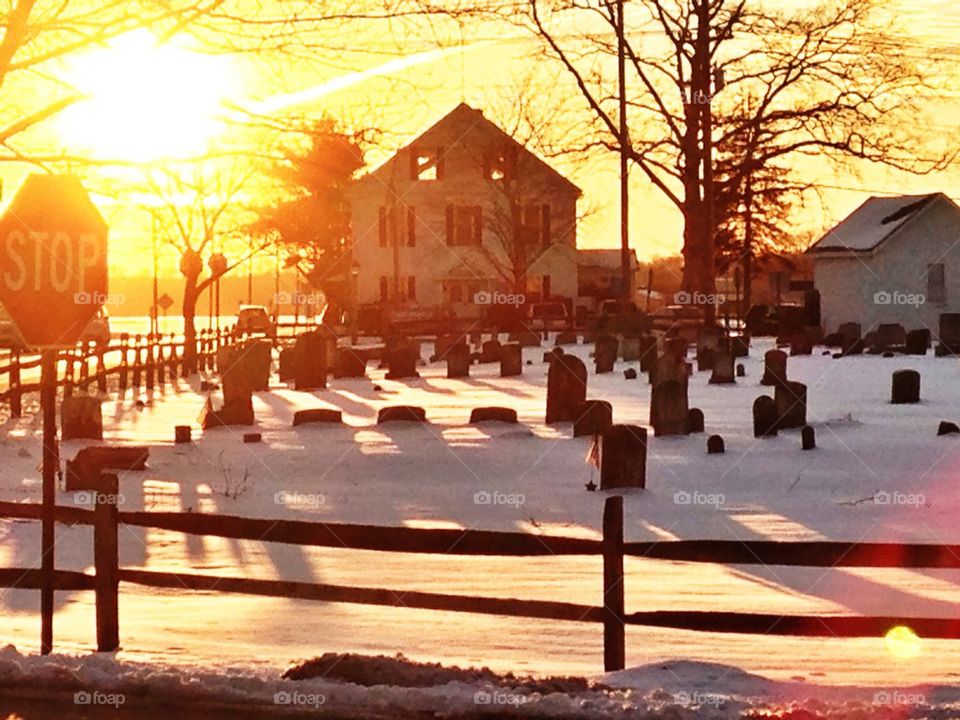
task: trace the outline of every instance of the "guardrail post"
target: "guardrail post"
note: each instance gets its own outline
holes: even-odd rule
[[[97,651],[102,652],[111,652],[119,649],[119,629],[118,606],[119,576],[118,543],[118,513],[117,502],[119,491],[118,475],[110,473],[101,473],[97,484],[98,490],[95,496],[94,515],[94,543]]]
[[[9,392],[11,413],[12,417],[19,418],[22,416],[22,401],[20,367],[20,354],[18,350],[14,350],[11,355],[10,360],[10,367],[8,375],[8,379],[10,388]]]
[[[606,672],[622,670],[625,666],[625,602],[624,581],[623,496],[614,496],[606,499],[603,516],[603,587],[604,625],[604,666]]]

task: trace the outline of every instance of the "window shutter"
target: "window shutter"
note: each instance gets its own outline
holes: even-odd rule
[[[407,245],[410,247],[416,247],[416,207],[407,207]]]
[[[416,299],[416,276],[408,276],[408,299],[412,300]]]
[[[436,156],[435,160],[436,164],[436,176],[437,180],[444,179],[445,173],[445,156],[444,158],[445,148],[441,146],[436,149]]]
[[[541,207],[541,230],[542,242],[544,246],[548,246],[552,243],[551,222],[551,208],[549,204],[543,204]]]
[[[446,205],[446,239],[447,245],[456,245],[454,215],[454,206],[450,205]]]
[[[409,162],[410,180],[419,180],[419,173],[418,154],[417,150],[413,148],[408,148],[409,158]]]
[[[388,280],[386,276],[381,276],[380,281],[380,299],[384,302],[388,300]]]
[[[379,219],[378,226],[379,246],[381,247],[387,247],[387,209],[382,206],[379,209]]]

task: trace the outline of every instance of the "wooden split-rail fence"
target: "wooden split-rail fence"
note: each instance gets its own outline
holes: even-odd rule
[[[960,638],[960,619],[845,615],[785,615],[752,612],[645,610],[625,612],[625,557],[698,563],[836,568],[864,567],[960,569],[960,545],[698,540],[625,542],[623,497],[609,497],[605,500],[601,540],[512,532],[394,527],[250,518],[189,512],[128,511],[117,508],[118,476],[103,473],[93,509],[59,506],[54,510],[57,523],[94,526],[94,574],[56,569],[53,586],[59,591],[94,591],[96,595],[96,642],[98,651],[114,651],[121,643],[118,595],[122,584],[182,591],[210,591],[295,599],[483,614],[568,622],[600,623],[603,627],[605,670],[623,669],[626,659],[626,626],[644,626],[703,632],[838,638],[882,636],[895,626],[907,625],[926,638]],[[120,567],[118,556],[118,533],[121,525],[216,537],[339,549],[455,556],[501,556],[505,557],[602,556],[603,570],[595,604],[488,597],[202,574]],[[0,568],[0,587],[32,589],[41,588],[41,571],[35,568]],[[41,504],[0,502],[0,517],[40,520]]]
[[[57,359],[57,386],[68,396],[78,389],[87,390],[95,384],[99,392],[107,392],[109,376],[116,376],[118,389],[122,392],[131,387],[135,390],[156,388],[179,376],[184,375],[184,339],[173,334],[123,335],[109,343],[86,342],[59,352]],[[40,392],[40,355],[12,350],[5,360],[0,360],[0,403],[7,402],[13,417],[22,417],[24,394]],[[218,330],[200,330],[197,335],[197,369],[201,372],[214,369],[217,350],[233,343],[236,339],[231,327]]]

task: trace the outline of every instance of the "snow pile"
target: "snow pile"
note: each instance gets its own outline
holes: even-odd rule
[[[242,706],[245,710],[341,717],[437,717],[553,718],[559,720],[600,720],[604,718],[686,720],[901,720],[905,718],[960,719],[960,693],[957,689],[933,688],[878,693],[875,689],[825,688],[796,683],[777,683],[735,669],[700,663],[675,663],[636,668],[606,675],[598,683],[579,678],[523,678],[478,670],[410,662],[404,659],[329,654],[290,670],[285,678],[246,669],[207,671],[119,661],[110,655],[27,657],[10,645],[0,650],[0,698],[42,690],[51,701],[82,704],[109,698],[128,709],[161,703],[173,708]]]

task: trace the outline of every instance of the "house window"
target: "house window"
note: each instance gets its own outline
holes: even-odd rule
[[[446,234],[447,244],[452,246],[477,245],[482,245],[482,210],[480,206],[448,205],[446,209]]]
[[[412,180],[441,180],[444,176],[444,147],[438,147],[433,149],[415,148],[410,150],[410,171]]]
[[[463,284],[456,282],[452,282],[449,286],[449,295],[451,303],[459,303],[463,302]]]
[[[388,212],[386,207],[381,206],[379,209],[378,227],[379,247],[387,247],[388,243]]]
[[[517,149],[515,145],[509,145],[498,151],[488,153],[484,159],[484,175],[488,180],[499,181],[511,181],[516,177]]]
[[[407,245],[410,247],[416,247],[416,230],[417,222],[416,209],[413,207],[407,207]]]
[[[541,206],[531,204],[523,207],[521,214],[521,239],[524,244],[529,247],[537,246],[543,243],[542,223],[543,215]]]
[[[407,296],[408,300],[416,300],[416,277],[410,275],[407,279]]]
[[[942,263],[928,265],[927,276],[927,300],[935,304],[942,305],[946,303],[945,265]]]
[[[379,285],[380,289],[380,300],[385,303],[389,298],[389,289],[388,278],[385,276],[381,276]]]
[[[551,208],[549,204],[542,204],[540,208],[541,220],[541,241],[544,246],[548,246],[552,243],[551,222]]]

